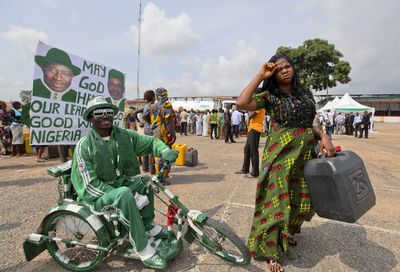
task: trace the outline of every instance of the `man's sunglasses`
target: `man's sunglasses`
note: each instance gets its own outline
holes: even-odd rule
[[[92,112],[92,116],[96,118],[100,118],[104,116],[110,117],[109,116],[113,117],[115,114],[114,110],[110,109],[97,109]]]

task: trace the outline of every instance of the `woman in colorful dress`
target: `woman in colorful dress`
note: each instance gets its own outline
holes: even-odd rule
[[[248,245],[254,258],[266,260],[268,269],[273,272],[279,272],[284,271],[283,267],[279,262],[279,246],[286,255],[288,251],[288,246],[296,246],[294,234],[300,232],[302,222],[311,220],[314,213],[308,190],[303,174],[303,168],[306,161],[314,157],[314,149],[318,139],[321,143],[320,152],[325,149],[329,157],[335,155],[335,149],[329,137],[317,129],[313,130],[312,125],[316,110],[315,103],[311,91],[301,89],[293,63],[289,57],[282,55],[275,55],[266,63],[260,69],[254,78],[242,92],[235,103],[240,109],[252,111],[263,108],[271,115],[271,132],[268,136],[264,151],[262,167],[257,186],[254,217],[248,241]],[[263,93],[254,96],[256,90],[263,80]]]
[[[11,129],[12,135],[12,156],[18,156],[18,157],[22,155],[22,146],[24,142],[23,135],[23,125],[21,119],[22,112],[21,107],[22,109],[22,105],[20,102],[16,101],[12,103],[11,115],[12,119]]]

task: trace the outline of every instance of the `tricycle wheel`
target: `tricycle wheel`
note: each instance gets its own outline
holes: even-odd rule
[[[197,226],[205,233],[201,236],[195,232],[195,239],[199,241],[208,251],[224,260],[225,261],[235,265],[246,265],[250,263],[251,259],[250,252],[248,248],[238,236],[227,226],[225,226],[209,217],[206,222],[201,225],[203,226]]]
[[[102,238],[81,214],[66,211],[61,211],[50,215],[44,226],[44,230],[43,234],[48,236],[58,238],[47,243],[47,249],[55,261],[65,268],[72,271],[91,271],[101,263],[105,255],[106,252],[95,248],[98,246],[105,246],[104,236]],[[67,243],[60,240],[62,239],[72,241],[76,241],[80,243],[89,244],[91,245],[89,247],[79,246],[72,243]]]

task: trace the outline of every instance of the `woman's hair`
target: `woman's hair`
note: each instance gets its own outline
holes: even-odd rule
[[[291,58],[286,55],[282,54],[277,54],[273,56],[272,56],[268,62],[275,63],[280,59],[284,59],[288,61],[293,68],[293,78],[292,80],[293,94],[302,94],[302,90],[301,90],[299,77],[297,73],[293,62]],[[262,89],[263,91],[267,90],[271,92],[276,94],[279,93],[279,89],[278,91],[279,86],[275,78],[275,75],[274,75],[263,81]]]
[[[148,101],[149,102],[155,99],[155,92],[152,90],[147,90],[146,92],[145,90],[144,96],[144,100]]]

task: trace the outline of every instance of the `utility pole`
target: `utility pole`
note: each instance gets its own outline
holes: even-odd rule
[[[138,57],[137,62],[137,98],[139,101],[140,97],[139,92],[139,88],[140,66],[140,43],[141,25],[141,15],[142,5],[141,0],[139,0],[140,5],[139,6],[139,10],[138,27],[138,49],[137,53]]]
[[[329,101],[329,97],[328,86],[326,89],[326,100]]]

